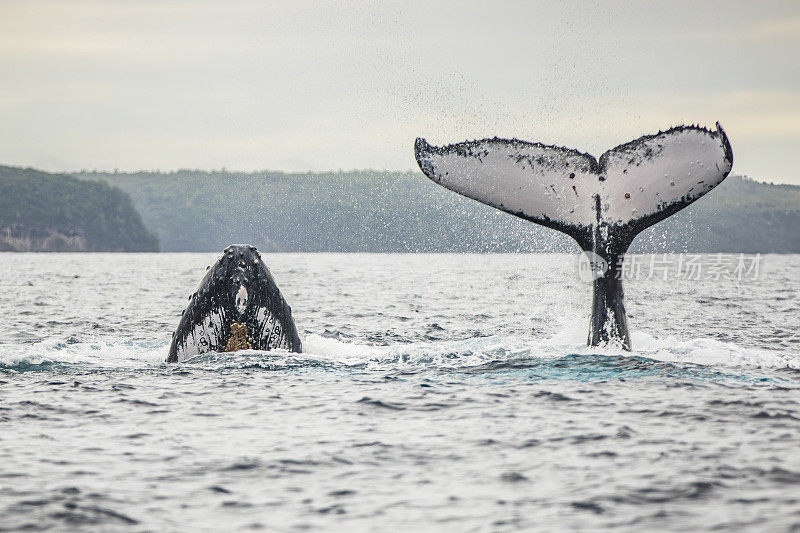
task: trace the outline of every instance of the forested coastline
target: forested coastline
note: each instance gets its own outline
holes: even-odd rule
[[[118,188],[101,181],[88,181],[65,175],[48,173],[30,169],[0,166],[0,251],[34,252],[39,251],[77,252],[96,251],[123,251],[127,252],[158,251],[158,241],[154,234],[147,230],[129,195]]]
[[[182,170],[171,172],[103,173],[81,172],[80,179],[107,181],[129,193],[148,227],[158,234],[163,251],[217,251],[234,242],[250,242],[265,251],[344,252],[526,252],[575,251],[577,247],[570,238],[447,191],[416,172],[357,171],[295,174],[276,172],[238,172]],[[695,252],[800,253],[800,186],[769,184],[734,175],[693,205],[642,233],[634,242],[632,252]]]
[[[187,251],[196,252],[217,251],[234,242],[250,243],[267,252],[564,252],[578,249],[568,237],[472,201],[435,185],[418,172],[357,171],[294,174],[277,172],[240,172],[185,170],[163,172],[50,174],[31,169],[0,167],[0,250],[40,251],[156,251]],[[634,242],[632,252],[659,252],[800,253],[800,186],[763,183],[741,176],[730,176],[716,189],[686,209],[642,233]]]

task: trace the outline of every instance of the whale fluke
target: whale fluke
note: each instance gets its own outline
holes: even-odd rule
[[[648,227],[683,209],[722,182],[732,168],[733,158],[731,147],[723,128],[717,123],[714,131],[697,126],[679,126],[623,144],[604,153],[599,159],[573,149],[523,141],[494,138],[435,147],[418,137],[415,144],[416,159],[423,173],[439,185],[519,217],[563,232],[574,238],[585,252],[592,252],[601,258],[607,267],[594,282],[591,326],[588,343],[594,346],[614,339],[630,350],[630,338],[624,306],[621,273],[624,255],[636,235]]]

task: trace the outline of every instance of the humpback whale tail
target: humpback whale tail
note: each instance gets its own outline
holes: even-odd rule
[[[698,126],[681,126],[637,139],[607,151],[598,159],[576,150],[513,139],[487,139],[438,147],[431,146],[421,137],[415,141],[415,155],[420,168],[430,179],[448,189],[519,217],[563,232],[574,238],[582,249],[602,258],[605,267],[594,280],[592,314],[588,343],[593,346],[615,339],[626,349],[630,349],[630,338],[624,306],[621,271],[624,255],[636,235],[648,227],[683,209],[721,183],[731,170],[733,159],[730,143],[718,122],[714,132]]]

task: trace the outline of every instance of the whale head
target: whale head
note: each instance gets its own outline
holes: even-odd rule
[[[282,349],[298,352],[302,349],[290,308],[283,298],[272,276],[255,247],[248,245],[231,245],[225,249],[216,262],[209,267],[196,292],[190,295],[188,305],[173,336],[167,362],[178,362],[209,351],[234,351],[245,348],[261,350]]]

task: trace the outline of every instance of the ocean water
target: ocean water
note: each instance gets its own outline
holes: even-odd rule
[[[575,255],[486,255],[264,254],[264,258],[293,309],[306,353],[250,352],[205,355],[181,364],[164,364],[171,335],[187,300],[216,254],[3,254],[0,264],[0,530],[102,531],[343,530],[351,531],[686,530],[785,531],[800,528],[800,256],[744,257],[759,268],[743,277],[733,274],[741,256],[704,256],[692,259],[702,268],[698,276],[681,274],[684,256],[637,257],[644,270],[625,284],[635,351],[585,347],[591,286],[580,280]]]

